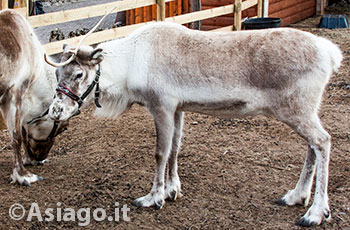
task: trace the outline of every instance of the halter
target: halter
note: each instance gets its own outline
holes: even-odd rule
[[[78,103],[78,110],[76,114],[74,115],[78,115],[80,112],[79,108],[80,108],[83,102],[87,96],[91,93],[95,86],[96,86],[95,93],[95,98],[94,100],[96,107],[101,108],[101,106],[98,100],[99,100],[100,93],[99,84],[99,78],[101,73],[100,70],[100,65],[98,65],[98,69],[97,69],[95,78],[93,82],[89,85],[87,90],[85,91],[81,97],[80,97],[74,93],[69,89],[63,85],[62,84],[58,84],[58,86],[56,89],[57,92],[60,92],[64,94],[70,98]]]
[[[56,132],[58,127],[59,122],[58,121],[54,121],[54,124],[52,129],[48,137],[44,140],[39,140],[35,139],[32,137],[30,137],[32,140],[38,143],[43,143],[50,142],[57,136]],[[65,131],[68,128],[64,128]]]
[[[46,142],[50,142],[51,141],[57,136],[56,133],[59,123],[58,121],[54,121],[54,124],[52,129],[48,137],[44,140],[37,140],[31,137],[30,138],[36,142],[42,143]],[[48,108],[43,114],[37,117],[36,117],[31,120],[27,122],[27,125],[32,124],[38,121],[42,118],[48,114],[49,110]]]

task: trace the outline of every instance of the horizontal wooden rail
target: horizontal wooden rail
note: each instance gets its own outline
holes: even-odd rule
[[[258,0],[248,0],[243,2],[242,1],[241,8],[242,11],[247,9],[253,6],[258,4]]]
[[[33,27],[37,27],[67,22],[72,21],[100,16],[105,14],[115,7],[117,8],[113,12],[123,11],[152,5],[156,4],[156,0],[122,0],[124,1],[119,1],[103,4],[96,5],[92,6],[69,10],[50,13],[28,17],[28,20]],[[165,2],[169,2],[174,0],[165,0]]]
[[[214,8],[172,17],[165,18],[165,21],[178,23],[179,24],[184,24],[196,21],[224,15],[234,13],[240,12],[253,6],[258,4],[258,0],[250,0],[243,2],[237,8],[237,3]],[[55,20],[56,24],[58,20],[63,22],[86,18],[88,13],[88,17],[94,17],[99,15],[103,15],[105,12],[113,7],[118,6],[115,11],[137,8],[141,6],[151,5],[162,2],[158,0],[138,0],[136,5],[135,0],[123,1],[106,4],[102,4],[104,8],[100,8],[100,13],[96,12],[92,13],[91,7],[81,8],[76,11],[86,12],[79,15],[69,16],[73,11],[63,12],[61,12],[65,17],[61,15],[56,17],[61,17],[60,19]],[[128,35],[135,30],[147,24],[154,22],[155,21],[149,21],[151,22],[142,23],[111,29],[93,33],[85,40],[84,44],[90,45],[99,43]],[[60,41],[52,42],[44,45],[45,48],[48,54],[54,54],[62,52],[62,48],[63,44],[67,43],[75,47],[83,36],[80,36]],[[235,26],[229,26],[216,31],[227,31],[232,30]],[[172,0],[165,0],[165,2],[174,1]],[[30,19],[39,16],[29,17]],[[240,30],[240,20],[238,26]],[[68,16],[68,19],[63,20]],[[107,4],[109,7],[105,8]],[[98,6],[91,6],[94,7]]]
[[[147,24],[149,24],[154,22],[156,21],[152,21],[150,22],[135,24],[127,26],[106,30],[93,33],[84,41],[84,44],[89,45],[100,43],[105,41],[112,40],[116,38],[123,37],[131,33],[137,29]],[[78,44],[80,40],[83,36],[78,36],[80,37],[75,37],[59,41],[48,43],[44,45],[45,51],[50,55],[62,52],[63,50],[62,51],[63,44],[68,44],[74,47]]]
[[[184,24],[200,20],[202,20],[227,14],[233,13],[234,11],[234,4],[230,4],[232,5],[228,5],[200,11],[190,13],[182,15],[171,17],[166,18],[165,21],[173,22],[181,24]]]
[[[180,24],[184,24],[195,21],[204,19],[223,15],[233,13],[233,3],[232,5],[228,5],[211,9],[195,12],[183,15],[176,16],[167,18],[164,20],[167,21],[174,22]],[[116,38],[125,36],[137,29],[147,24],[154,22],[155,21],[150,21],[152,22],[142,23],[136,24],[117,28],[96,32],[90,35],[83,43],[88,45],[95,44],[105,41],[111,40]],[[58,53],[62,51],[62,46],[66,43],[72,46],[76,46],[79,42],[82,36],[78,36],[80,37],[76,37],[60,41],[53,42],[45,44],[44,46],[46,50],[49,55]]]
[[[21,14],[25,17],[27,17],[27,8],[25,7],[21,7],[19,8],[15,8],[14,10]]]

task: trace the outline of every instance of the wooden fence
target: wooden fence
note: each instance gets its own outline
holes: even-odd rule
[[[262,16],[264,2],[268,2],[268,0],[248,0],[244,1],[240,0],[235,0],[236,3],[191,13],[168,17],[165,17],[166,7],[166,2],[172,2],[175,0],[126,0],[122,1],[118,1],[70,10],[50,13],[33,16],[28,16],[26,8],[22,8],[16,9],[27,17],[28,20],[33,27],[37,27],[61,23],[104,15],[112,8],[116,7],[113,12],[116,12],[156,5],[156,20],[161,21],[169,21],[181,24],[184,24],[196,21],[233,13],[235,14],[235,19],[230,26],[219,29],[222,30],[241,30],[241,12],[244,10],[257,5],[258,7],[258,17]],[[85,44],[96,44],[105,41],[125,36],[140,27],[148,23],[149,22],[143,22],[137,24],[96,32],[86,39]],[[44,46],[49,55],[61,52],[63,43],[67,43],[73,46],[78,44],[81,37],[75,37],[45,44]],[[2,5],[5,9],[7,5],[6,0],[2,0]]]
[[[157,14],[156,5],[151,5],[153,6],[150,6],[128,10],[126,13],[126,25],[130,25],[135,24],[146,22],[153,21],[157,19]],[[174,0],[165,4],[165,17],[170,17],[180,15],[186,13],[188,13],[188,11],[184,12],[185,4],[186,4],[184,0]]]

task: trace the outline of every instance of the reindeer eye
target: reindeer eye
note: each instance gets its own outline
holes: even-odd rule
[[[82,78],[83,74],[84,73],[78,73],[75,78],[76,80]]]

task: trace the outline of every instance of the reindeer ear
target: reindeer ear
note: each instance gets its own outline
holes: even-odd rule
[[[95,65],[100,64],[98,63],[102,62],[103,58],[104,58],[102,54],[103,50],[104,49],[98,48],[94,50],[93,50],[90,55],[90,62]]]

